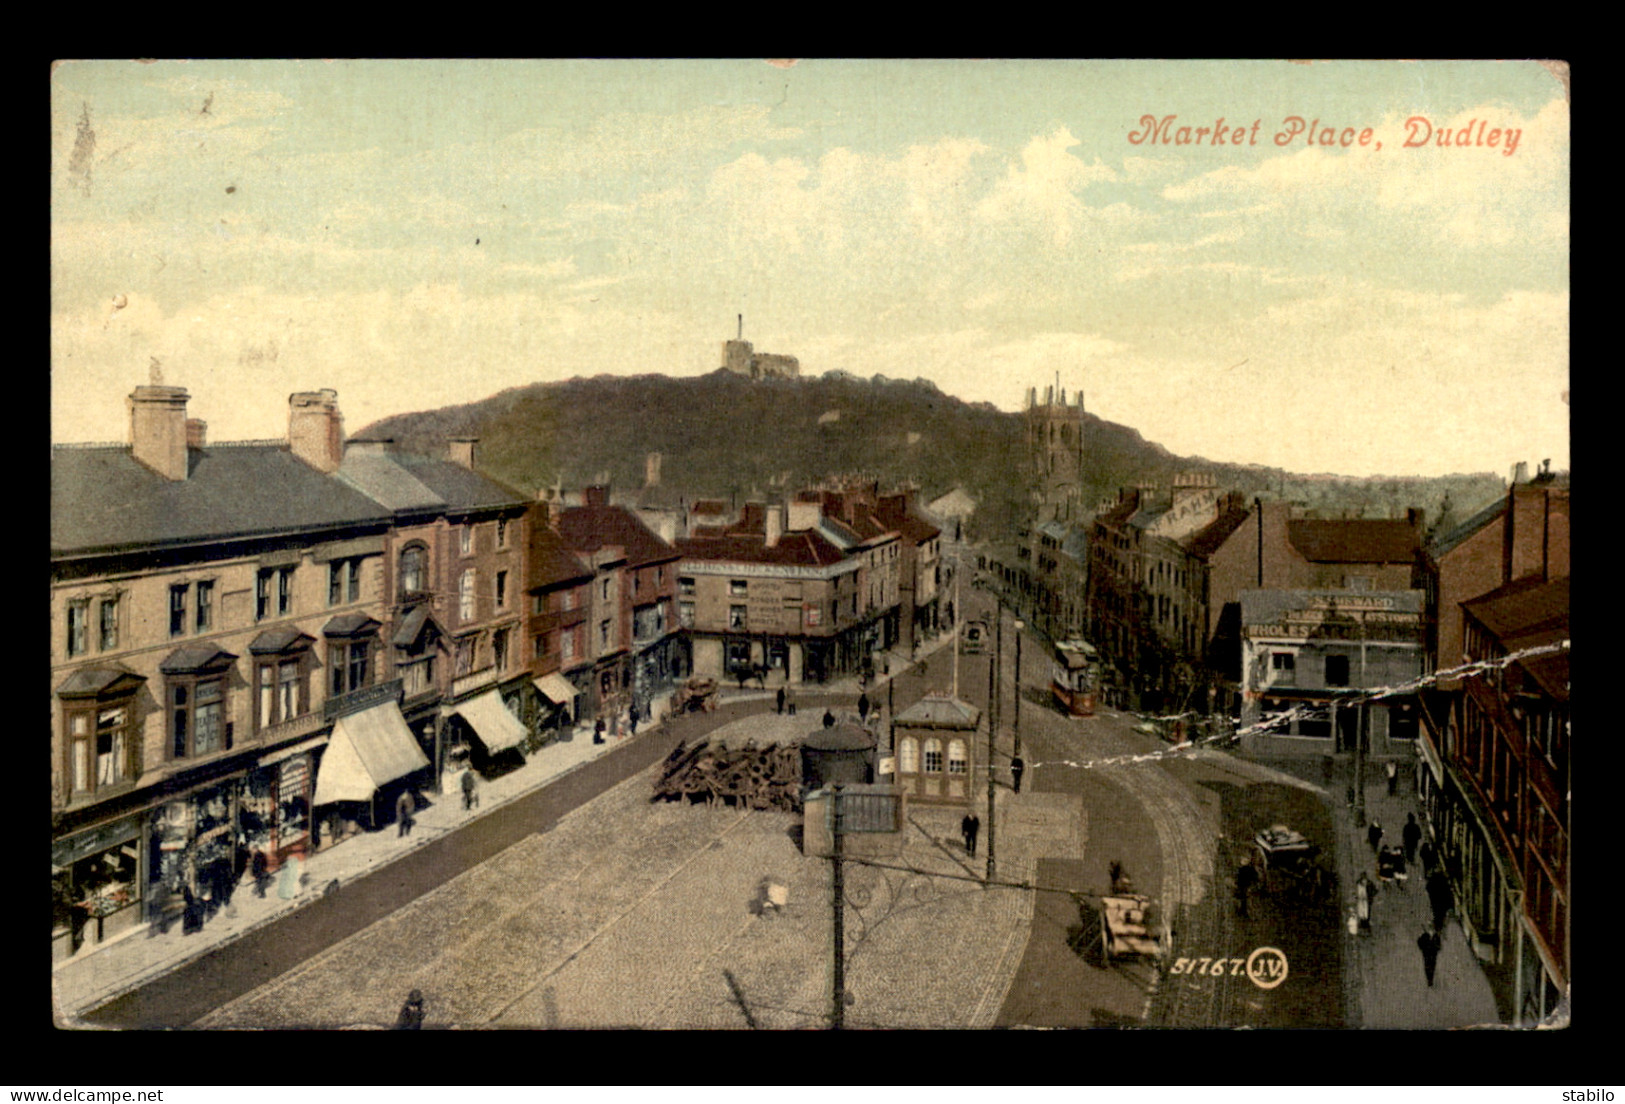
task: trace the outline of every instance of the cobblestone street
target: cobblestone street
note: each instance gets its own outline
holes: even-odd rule
[[[409,988],[424,991],[428,1026],[742,1028],[821,1027],[828,1022],[830,981],[830,862],[802,855],[791,832],[799,817],[649,800],[653,771],[639,775],[411,904],[205,1017],[196,1027],[387,1027]],[[915,809],[899,863],[932,872],[927,877],[852,863],[847,867],[849,1027],[990,1027],[1013,973],[1031,913],[1031,893],[979,886],[957,840],[957,812]],[[1001,852],[1001,878],[1031,877],[1031,832],[1014,824]],[[806,722],[767,714],[735,722],[717,734],[772,740],[778,728],[804,728]],[[781,913],[755,917],[749,907],[764,876],[789,886],[789,905]]]

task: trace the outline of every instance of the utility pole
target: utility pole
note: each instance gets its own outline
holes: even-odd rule
[[[1025,626],[1021,619],[1017,618],[1013,624],[1016,639],[1015,656],[1015,670],[1013,682],[1014,705],[1013,712],[1013,756],[1020,757],[1022,752],[1021,735],[1019,726],[1021,693],[1020,688],[1021,666],[1022,632]]]
[[[842,783],[835,783],[832,788],[832,801],[833,925],[833,972],[831,1025],[833,1030],[841,1030],[844,1026],[845,991],[844,986],[844,911]]]
[[[987,782],[988,817],[986,878],[990,883],[996,876],[995,826],[996,810],[995,769],[996,735],[998,730],[1000,677],[1002,664],[1002,601],[995,595],[996,604],[995,651],[990,671]]]
[[[1356,826],[1366,825],[1366,811],[1364,787],[1365,753],[1365,728],[1368,709],[1362,700],[1358,707],[1355,736],[1354,773],[1354,785],[1355,799],[1354,814]],[[1360,611],[1360,687],[1363,692],[1366,679],[1366,639],[1364,611]]]

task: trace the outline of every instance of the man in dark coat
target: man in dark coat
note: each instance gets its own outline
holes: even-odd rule
[[[420,990],[414,989],[409,994],[400,1011],[395,1028],[399,1030],[421,1030],[424,1018],[423,998]]]
[[[268,859],[264,851],[255,850],[251,862],[251,868],[256,896],[263,899],[266,895],[266,890],[271,882]]]
[[[830,710],[826,709],[822,720],[823,728],[830,728],[834,726],[835,722],[835,718],[833,714]]]
[[[1427,880],[1426,887],[1432,910],[1435,932],[1442,932],[1446,918],[1453,904],[1453,896],[1448,879],[1441,869],[1435,869]]]
[[[1416,861],[1418,847],[1422,837],[1422,830],[1417,821],[1414,813],[1409,813],[1406,825],[1402,830],[1402,838],[1406,855],[1407,861],[1412,863]]]
[[[1424,872],[1431,872],[1434,866],[1435,858],[1435,849],[1430,840],[1425,839],[1420,843],[1419,852]]]
[[[408,836],[414,823],[415,802],[410,791],[403,791],[398,798],[396,809],[398,826],[398,838]]]
[[[594,735],[593,740],[594,744],[604,744],[605,723],[603,718],[599,717],[595,724]]]
[[[776,696],[776,713],[783,715],[785,708],[785,699],[786,697],[784,688],[780,687],[777,691]]]
[[[1020,756],[1013,756],[1010,767],[1013,793],[1020,794],[1022,778],[1025,770],[1024,759]]]
[[[1428,986],[1433,987],[1436,969],[1441,944],[1440,938],[1433,930],[1424,930],[1418,938],[1417,943],[1423,957],[1424,970]]]
[[[471,811],[480,804],[477,792],[477,781],[473,769],[471,769],[464,772],[461,782],[461,789],[463,797],[464,811]]]
[[[1258,881],[1258,872],[1251,862],[1241,864],[1237,869],[1235,881],[1235,895],[1238,918],[1248,918],[1248,898],[1251,891]]]
[[[870,708],[870,703],[866,693],[861,693],[857,704],[860,720],[865,722]]]
[[[1367,834],[1369,843],[1374,855],[1380,851],[1380,847],[1383,836],[1383,829],[1377,821],[1373,820],[1369,825]]]
[[[974,812],[970,812],[963,818],[961,827],[967,852],[970,856],[975,856],[977,839],[979,834],[980,824],[979,818]]]

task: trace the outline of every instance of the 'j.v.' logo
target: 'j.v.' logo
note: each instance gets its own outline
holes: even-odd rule
[[[1274,947],[1261,947],[1254,950],[1247,959],[1245,969],[1246,975],[1254,984],[1263,989],[1272,989],[1283,983],[1288,974],[1287,959],[1283,952]]]

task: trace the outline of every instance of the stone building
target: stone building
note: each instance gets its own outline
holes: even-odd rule
[[[187,390],[153,383],[133,391],[128,444],[53,447],[51,530],[51,750],[54,956],[63,957],[147,923],[169,924],[180,912],[183,891],[218,907],[256,851],[273,867],[388,817],[400,788],[432,783],[431,761],[405,724],[389,641],[391,511],[334,477],[343,434],[333,391],[292,395],[287,440],[210,443],[203,422],[187,418]],[[323,784],[346,771],[344,758],[358,739],[368,745],[372,770],[349,778],[348,801],[323,807]]]

